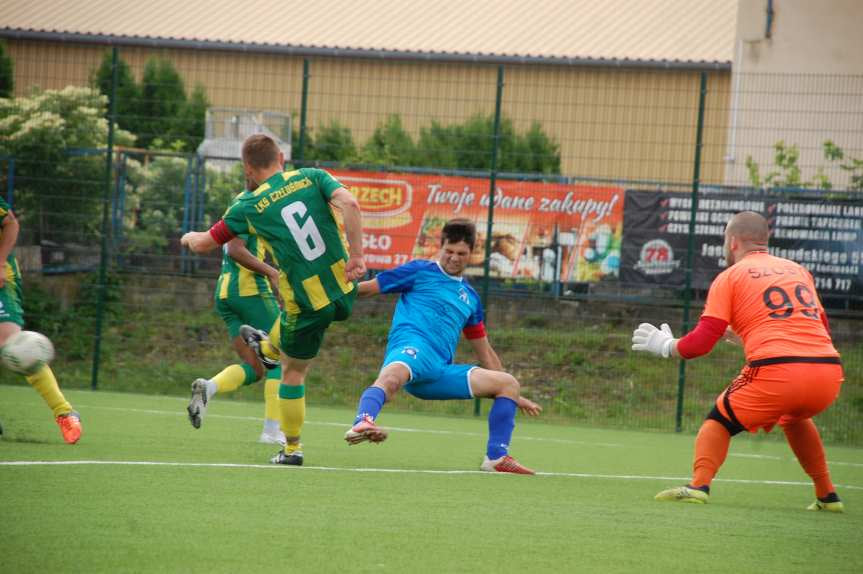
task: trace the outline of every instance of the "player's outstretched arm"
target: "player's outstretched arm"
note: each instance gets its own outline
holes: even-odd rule
[[[668,324],[664,323],[658,328],[649,323],[641,323],[633,332],[631,350],[638,351],[648,352],[654,355],[666,358],[673,356],[677,341],[674,337]]]
[[[228,226],[225,219],[221,219],[212,225],[208,231],[202,232],[187,232],[181,239],[181,244],[195,253],[207,253],[228,242],[237,236]]]
[[[349,246],[349,259],[345,267],[347,280],[351,281],[359,279],[365,275],[366,269],[363,257],[362,232],[362,217],[359,204],[354,196],[345,188],[339,188],[332,193],[330,202],[341,211]]]
[[[532,416],[538,416],[542,411],[542,407],[538,404],[520,395],[517,401],[517,405],[521,412],[527,415]]]
[[[491,370],[500,371],[504,370],[501,360],[492,347],[487,337],[483,336],[481,337],[468,339],[474,353],[482,367]]]
[[[253,255],[248,249],[244,241],[239,238],[234,238],[226,244],[227,252],[232,259],[242,266],[251,271],[266,277],[270,285],[274,295],[281,306],[282,303],[279,291],[279,271]]]
[[[206,253],[215,249],[220,246],[212,237],[209,232],[188,232],[181,237],[181,245],[187,248],[194,253]]]
[[[7,258],[16,244],[20,228],[19,223],[12,212],[8,211],[2,219],[2,237],[0,237],[0,288],[5,286]]]
[[[723,335],[727,333],[728,321],[703,314],[695,328],[680,339],[674,338],[669,326],[663,323],[659,329],[648,323],[642,323],[634,330],[632,338],[632,350],[648,352],[661,357],[672,358],[694,359],[710,352]]]
[[[367,281],[363,281],[358,284],[358,297],[365,297],[380,294],[380,288],[378,280],[376,278]]]

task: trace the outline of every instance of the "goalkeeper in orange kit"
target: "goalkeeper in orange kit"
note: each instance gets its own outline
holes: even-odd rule
[[[744,430],[754,433],[762,428],[768,432],[778,423],[801,466],[814,482],[816,499],[807,509],[843,512],[844,508],[832,484],[821,439],[812,417],[826,409],[838,396],[844,377],[839,354],[833,346],[825,312],[817,294],[811,274],[802,266],[792,261],[770,255],[767,250],[769,231],[767,221],[756,212],[741,212],[732,217],[725,230],[725,256],[729,267],[717,276],[710,287],[702,316],[696,328],[681,339],[675,339],[666,323],[659,329],[644,322],[633,332],[632,349],[666,357],[693,358],[708,353],[729,327],[742,341],[747,363],[740,373],[719,396],[699,431],[695,444],[694,469],[690,484],[662,491],[655,497],[659,500],[707,503],[711,482],[726,458],[732,436]]]

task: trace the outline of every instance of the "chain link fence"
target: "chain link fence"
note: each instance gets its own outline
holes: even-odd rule
[[[479,64],[294,57],[257,54],[13,42],[6,45],[15,67],[15,92],[0,101],[0,184],[23,227],[16,250],[23,272],[27,326],[50,335],[58,348],[57,370],[62,385],[183,395],[194,378],[212,375],[234,359],[224,327],[211,308],[219,257],[192,257],[178,246],[181,234],[213,224],[244,184],[238,149],[245,136],[261,132],[274,136],[293,166],[324,166],[355,192],[364,210],[366,260],[373,273],[419,257],[435,257],[442,222],[457,215],[475,220],[482,240],[467,272],[486,301],[491,343],[530,396],[544,405],[546,416],[562,422],[630,428],[693,430],[744,362],[741,349],[721,344],[710,356],[684,365],[630,353],[631,330],[640,322],[667,323],[680,335],[695,324],[709,283],[722,267],[722,230],[730,215],[745,208],[763,212],[771,221],[774,251],[809,266],[815,276],[847,374],[841,398],[818,419],[826,440],[863,445],[863,344],[859,335],[863,310],[863,77],[748,75],[720,71]],[[308,381],[310,403],[351,405],[374,377],[382,357],[393,299],[358,302],[353,319],[332,328]],[[473,412],[476,405],[460,402],[431,405],[401,396],[399,408],[462,414]],[[254,385],[236,394],[241,398],[261,395]],[[9,373],[1,374],[0,383],[19,382]]]

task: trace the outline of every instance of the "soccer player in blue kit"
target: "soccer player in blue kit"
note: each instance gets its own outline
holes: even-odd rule
[[[386,439],[388,431],[376,425],[375,420],[386,401],[402,388],[418,399],[432,400],[469,399],[476,397],[495,398],[488,418],[489,434],[485,458],[480,467],[483,471],[534,474],[533,470],[523,466],[507,454],[517,408],[529,415],[539,415],[541,406],[520,396],[520,385],[515,377],[503,371],[502,364],[486,337],[481,299],[462,276],[476,242],[476,230],[472,221],[454,218],[443,226],[438,261],[416,260],[379,274],[373,279],[359,283],[359,297],[385,293],[401,293],[393,317],[383,366],[375,382],[362,393],[353,427],[344,436],[349,445],[366,441],[377,443]],[[462,331],[468,339],[481,366],[452,363]]]

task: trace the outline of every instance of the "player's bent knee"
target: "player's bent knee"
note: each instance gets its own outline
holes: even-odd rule
[[[502,396],[516,399],[520,393],[520,385],[517,379],[513,375],[506,373],[499,373],[501,374],[498,392],[498,396]]]
[[[393,374],[381,374],[375,382],[374,385],[380,387],[390,396],[398,391],[402,387],[405,382],[399,377]]]
[[[518,400],[520,386],[517,379],[509,373],[481,368],[475,368],[470,371],[470,377],[469,382],[473,395],[477,397],[508,397],[514,400]]]

